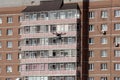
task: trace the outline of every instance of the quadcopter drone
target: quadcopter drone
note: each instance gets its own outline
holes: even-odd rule
[[[55,32],[53,34],[57,36],[57,39],[62,40],[62,35],[65,35],[67,33],[61,33],[63,32],[59,33]]]

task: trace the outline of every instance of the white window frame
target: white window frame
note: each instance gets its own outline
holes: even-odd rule
[[[107,24],[101,24],[101,31],[107,31],[108,29],[108,28]]]
[[[89,52],[89,57],[94,57],[94,51],[93,50],[89,50],[88,54]]]
[[[101,44],[107,44],[108,43],[108,39],[104,37],[102,37],[101,40]]]
[[[89,38],[88,42],[89,40],[89,44],[94,44],[94,38]]]
[[[89,71],[93,71],[94,69],[94,64],[93,63],[89,63]]]
[[[13,23],[13,17],[7,17],[7,23]]]
[[[6,80],[12,80],[12,78],[6,78]]]
[[[2,67],[0,65],[0,74],[2,71]]]
[[[120,30],[120,23],[115,23],[114,26],[114,30]]]
[[[0,28],[0,36],[2,36],[2,30]]]
[[[0,16],[0,24],[2,24],[2,18]]]
[[[65,11],[61,11],[63,12],[60,12],[60,19],[66,19],[67,15],[66,17],[67,13]]]
[[[7,65],[6,70],[7,73],[12,72],[12,66],[8,66]]]
[[[115,57],[120,57],[120,50],[115,50],[114,53]]]
[[[108,80],[107,77],[101,77],[100,80]]]
[[[13,42],[12,41],[8,41],[7,44],[7,48],[12,48],[13,46]]]
[[[99,66],[101,66],[101,70],[107,70],[107,63],[103,63]]]
[[[114,69],[117,71],[120,71],[120,63],[115,63],[114,65]]]
[[[89,31],[92,32],[94,31],[94,25],[92,24],[90,25],[89,26]]]
[[[120,77],[114,77],[114,80],[120,80]]]
[[[13,30],[11,29],[7,29],[7,35],[13,35]]]
[[[94,80],[94,77],[88,77],[88,80]]]
[[[0,48],[2,48],[2,42],[0,42]]]
[[[120,17],[120,10],[115,10],[114,13],[115,18],[116,17]]]
[[[95,12],[94,11],[90,11],[89,14],[89,19],[94,19],[95,17]]]
[[[115,42],[116,44],[120,44],[120,36],[116,36],[115,38]]]
[[[101,53],[101,57],[107,57],[108,56],[107,51],[108,50],[102,50]]]
[[[101,11],[101,18],[108,18],[108,12],[106,10],[102,10],[104,11]]]
[[[0,52],[0,60],[2,60],[2,54]]]
[[[12,54],[11,53],[7,53],[6,56],[7,61],[8,60],[12,60]]]

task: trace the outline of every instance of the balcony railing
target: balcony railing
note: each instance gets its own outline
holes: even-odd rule
[[[77,58],[76,60],[76,57],[64,57],[56,58],[58,57],[54,58],[36,58],[32,59],[34,58],[28,59],[21,59],[21,64],[24,63],[40,63],[38,62],[45,63],[57,63],[64,62],[62,63],[67,62],[76,62]]]
[[[64,75],[71,76],[75,76],[76,74],[76,70],[63,70],[59,71],[23,71],[21,72],[21,76],[66,76]]]
[[[58,45],[54,45],[50,46],[52,45],[48,45],[34,46],[23,46],[19,47],[21,48],[21,51],[29,51],[33,50],[31,51],[40,50],[47,50],[60,49],[76,49],[77,47],[76,43],[72,44],[64,44]]]

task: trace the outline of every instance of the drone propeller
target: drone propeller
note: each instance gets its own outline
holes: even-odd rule
[[[52,34],[55,34],[57,36],[65,35],[67,33],[61,33],[63,32],[59,33],[55,32]]]

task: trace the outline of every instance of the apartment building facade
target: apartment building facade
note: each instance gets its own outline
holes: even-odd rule
[[[20,62],[18,58],[19,49],[18,48],[18,42],[20,37],[18,33],[18,32],[20,25],[20,18],[19,20],[21,12],[24,8],[22,7],[13,7],[9,8],[7,7],[5,8],[0,8],[0,80],[14,80],[20,77],[20,74],[18,70],[19,68],[18,69]]]
[[[81,72],[82,76],[81,80],[120,80],[120,56],[119,58],[120,50],[120,44],[119,46],[120,38],[120,30],[119,32],[120,24],[120,9],[119,0],[95,0],[88,0],[85,2],[80,2],[78,3],[80,7],[81,15],[81,33],[82,31],[81,40],[82,43],[81,48],[82,48],[81,52],[82,56],[81,54],[82,59],[81,60],[82,64],[82,68]]]
[[[21,77],[24,80],[76,80],[77,78],[79,79],[81,78],[77,75],[80,71],[78,70],[79,62],[78,57],[80,53],[79,51],[77,37],[77,29],[81,29],[78,27],[80,27],[78,23],[79,19],[79,12],[78,5],[75,3],[69,4],[65,4],[64,5],[63,0],[53,0],[55,1],[51,1],[41,2],[41,4],[37,6],[29,6],[27,7],[22,11],[23,15],[23,19],[24,19],[21,23],[20,31],[21,33],[21,41],[20,45],[21,51],[20,55],[21,57],[20,61]]]
[[[20,78],[24,80],[120,80],[120,22],[120,7],[119,0],[87,0],[84,2],[81,0],[64,0],[65,4],[59,0],[53,2],[49,1],[45,2],[41,2],[41,4],[37,6],[33,5],[34,6],[29,6],[24,9],[19,7],[13,8],[0,8],[0,48],[0,80],[14,80]],[[19,19],[20,13],[22,13],[23,19],[20,24]],[[19,39],[21,40],[19,49],[18,47],[18,43]],[[20,37],[18,33],[20,27]],[[20,74],[19,72],[20,69]],[[20,58],[20,62],[19,61]],[[20,63],[20,67],[19,66]]]
[[[67,3],[71,5],[77,2],[79,6],[80,14],[79,12],[80,19],[77,23],[77,24],[82,25],[77,28],[77,35],[73,35],[76,36],[80,35],[81,36],[76,38],[79,39],[76,44],[79,44],[79,48],[77,45],[77,55],[80,55],[79,58],[77,57],[73,59],[70,62],[74,61],[74,59],[78,59],[80,61],[76,62],[82,66],[78,67],[78,65],[74,70],[78,69],[77,75],[73,73],[75,72],[71,72],[76,76],[70,76],[71,74],[72,73],[68,71],[65,75],[65,71],[62,71],[60,66],[63,64],[64,66],[64,70],[66,70],[66,66],[68,63],[66,58],[66,61],[64,56],[64,61],[62,61],[62,57],[53,58],[53,57],[57,56],[56,53],[58,53],[62,51],[61,47],[65,49],[64,50],[68,49],[62,46],[57,46],[54,47],[55,43],[54,45],[50,45],[49,44],[49,39],[51,44],[52,42],[49,38],[50,36],[50,38],[54,36],[58,37],[57,34],[61,32],[58,31],[62,31],[63,36],[65,36],[70,32],[71,34],[67,36],[74,34],[71,31],[65,32],[61,30],[58,26],[62,27],[62,25],[58,25],[59,24],[65,24],[65,22],[61,17],[57,18],[61,21],[60,23],[56,22],[54,22],[54,18],[52,21],[50,16],[46,21],[48,23],[46,23],[38,19],[37,18],[37,22],[28,20],[25,24],[24,20],[21,26],[24,27],[24,30],[21,31],[25,31],[25,27],[25,26],[29,25],[29,29],[28,31],[30,35],[25,34],[22,37],[23,42],[21,43],[26,44],[26,45],[22,46],[22,56],[26,57],[26,50],[28,55],[29,52],[33,55],[35,51],[41,55],[42,51],[45,53],[44,50],[47,50],[49,55],[46,54],[48,59],[43,59],[43,58],[38,60],[34,59],[21,59],[22,69],[21,75],[25,77],[25,79],[32,80],[42,79],[51,80],[120,80],[120,64],[119,57],[120,53],[119,46],[120,37],[119,33],[120,23],[119,19],[120,15],[120,9],[119,0],[114,0],[116,1],[110,0],[89,0],[82,2],[84,1],[79,0],[79,1],[70,0],[67,2],[68,1],[64,2]],[[36,23],[38,27],[38,21],[40,26],[46,24],[50,28],[47,30],[51,32],[47,35],[45,32],[45,34],[41,34],[41,33],[37,36],[30,34],[30,25],[36,25]],[[44,70],[48,69],[46,72],[47,76],[45,75],[44,71],[39,71],[39,73],[33,69],[34,62],[36,67],[43,65],[44,65]],[[25,10],[24,15],[27,13],[34,12],[34,8],[33,11],[28,7],[26,11]],[[55,33],[51,30],[53,24],[57,24],[57,28],[53,28],[57,31]],[[32,44],[31,48],[27,46],[27,43],[29,46],[29,43],[33,43]],[[54,42],[58,44],[61,45],[61,43],[62,42]],[[36,42],[40,44],[40,45],[36,47]],[[75,46],[73,46],[69,49],[75,49]],[[49,61],[51,61],[47,63],[41,60]],[[41,39],[37,39],[38,37],[42,39],[43,36],[43,43]],[[65,28],[62,30],[66,30],[67,26],[65,25]],[[50,46],[41,46],[41,44],[44,45],[48,45]],[[45,64],[40,64],[41,62],[40,61],[44,62]],[[56,13],[52,17],[57,16]],[[75,77],[77,76],[78,77],[79,75],[80,79]],[[29,37],[29,41],[23,39],[28,39]],[[69,66],[73,67],[73,64]],[[48,65],[45,69],[46,64]],[[38,10],[37,7],[35,11]],[[36,30],[42,30],[40,29],[36,29]],[[49,37],[45,39],[48,35]],[[32,37],[33,38],[35,39],[33,41]],[[73,21],[71,20],[69,19],[69,21]],[[47,21],[48,20],[50,20],[50,22]],[[37,32],[35,31],[35,32],[31,32],[33,33]],[[69,23],[67,20],[66,22]],[[34,31],[35,29],[31,30]],[[38,75],[41,74],[42,76]],[[56,17],[55,20],[57,20]],[[51,57],[48,56],[52,56],[52,58]],[[29,68],[29,70],[26,69]],[[58,70],[59,74],[57,72]],[[56,51],[58,52],[53,52]],[[33,64],[30,63],[32,62]]]

